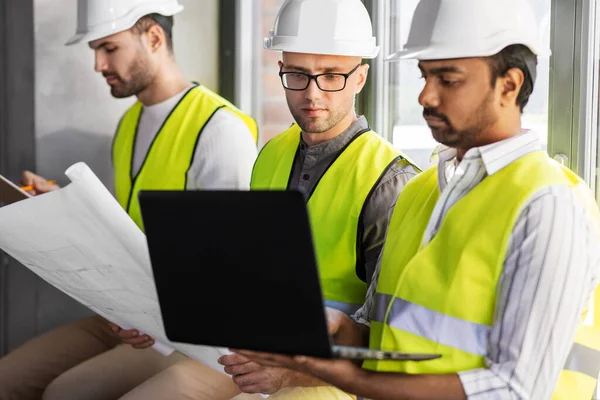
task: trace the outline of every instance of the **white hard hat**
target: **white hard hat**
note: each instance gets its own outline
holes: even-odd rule
[[[166,16],[171,16],[183,10],[183,6],[176,0],[78,0],[77,13],[77,29],[76,34],[67,41],[65,45],[70,45],[85,41],[89,42],[115,34],[131,28],[142,17],[154,13]]]
[[[274,29],[269,32],[269,37],[264,40],[264,49],[287,52],[349,56],[359,56],[365,58],[375,58],[379,52],[368,11],[360,0],[286,0],[279,10],[275,22]]]
[[[387,60],[408,59],[434,60],[491,56],[497,54],[510,45],[520,44],[527,46],[536,56],[549,56],[552,51],[542,42],[537,20],[529,0],[421,0],[414,14],[408,40],[403,49],[387,58]]]

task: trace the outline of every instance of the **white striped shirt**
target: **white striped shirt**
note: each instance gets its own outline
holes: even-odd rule
[[[486,362],[487,367],[458,373],[468,399],[549,399],[568,355],[583,308],[598,281],[600,269],[600,241],[589,224],[585,207],[568,187],[550,186],[535,193],[526,203],[511,234],[503,271],[499,283],[494,322],[488,339]],[[435,207],[424,236],[424,243],[428,243],[435,235],[449,209],[487,177],[527,154],[543,149],[536,133],[527,132],[494,144],[469,150],[459,164],[454,149],[445,147],[439,152],[438,178],[441,195]],[[379,261],[364,306],[354,315],[357,321],[368,324],[371,318],[380,265]]]

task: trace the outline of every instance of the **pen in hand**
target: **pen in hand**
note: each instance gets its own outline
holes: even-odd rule
[[[24,191],[29,191],[34,189],[34,186],[32,185],[28,185],[30,186],[23,186],[19,188]],[[56,184],[56,182],[55,180],[51,180],[47,182],[48,185],[52,185]]]

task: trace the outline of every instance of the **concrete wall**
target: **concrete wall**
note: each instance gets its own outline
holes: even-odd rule
[[[84,161],[93,169],[106,186],[112,190],[112,171],[110,163],[110,148],[113,135],[121,115],[134,99],[117,100],[111,97],[108,87],[102,77],[93,70],[93,54],[86,43],[65,48],[64,43],[75,31],[76,0],[34,0],[35,28],[35,98],[36,154],[37,172],[62,184],[68,183],[63,172],[75,162]],[[176,58],[186,76],[213,89],[218,88],[218,0],[179,0],[187,8],[175,17],[174,40]],[[10,349],[26,340],[29,336],[41,333],[80,316],[88,315],[89,311],[24,269],[25,276],[18,285],[33,291],[36,304],[32,307],[34,315],[21,315],[22,320],[33,321],[31,329],[19,329],[17,338],[9,343]]]

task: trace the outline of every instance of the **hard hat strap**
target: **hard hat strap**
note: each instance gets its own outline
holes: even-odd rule
[[[532,87],[534,86],[536,80],[537,74],[537,57],[527,57],[526,60],[526,65],[528,69],[530,75]]]

